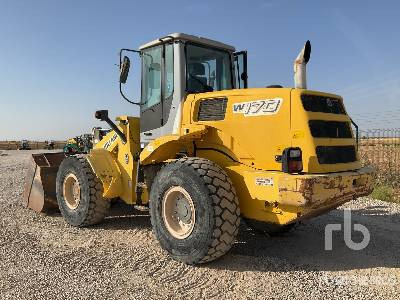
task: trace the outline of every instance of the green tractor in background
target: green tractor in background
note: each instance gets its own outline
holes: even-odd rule
[[[80,153],[88,153],[91,148],[92,150],[93,146],[93,141],[92,143],[93,138],[91,134],[84,134],[80,136],[78,136],[68,140],[66,145],[63,148],[63,152],[68,155],[70,155]]]
[[[93,147],[96,144],[108,133],[112,130],[108,128],[94,127],[91,134],[84,134],[68,140],[66,145],[62,148],[64,153],[69,155],[79,153],[88,153]]]

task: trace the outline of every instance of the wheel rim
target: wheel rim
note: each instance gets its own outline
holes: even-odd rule
[[[166,227],[170,234],[174,237],[178,239],[182,239],[186,238],[190,235],[193,230],[195,222],[195,210],[193,202],[188,192],[183,188],[179,186],[173,186],[167,190],[163,197],[162,204],[163,220]]]
[[[71,173],[66,176],[63,183],[63,193],[66,204],[70,209],[74,210],[79,206],[80,198],[80,187],[79,182],[77,178],[74,174]]]

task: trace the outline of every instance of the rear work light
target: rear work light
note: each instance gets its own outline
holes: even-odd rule
[[[298,173],[302,171],[303,169],[302,156],[302,152],[300,148],[296,147],[297,148],[288,148],[284,149],[282,156],[282,171],[286,173]]]

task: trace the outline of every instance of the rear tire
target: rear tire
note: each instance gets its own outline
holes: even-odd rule
[[[84,155],[73,155],[65,158],[60,165],[57,175],[56,184],[57,200],[60,211],[64,218],[71,226],[82,227],[93,225],[101,222],[108,214],[110,207],[110,201],[102,197],[103,191],[103,187],[101,181],[96,177]]]
[[[194,264],[210,262],[224,255],[232,246],[235,240],[240,223],[240,212],[237,195],[231,181],[225,171],[213,162],[202,158],[191,157],[193,158],[183,158],[167,165],[159,171],[153,182],[150,194],[150,208],[151,220],[154,232],[162,248],[166,250],[175,259],[188,264]],[[170,201],[175,201],[175,206],[171,205]],[[175,213],[175,216],[170,215]]]

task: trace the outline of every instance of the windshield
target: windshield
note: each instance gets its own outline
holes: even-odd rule
[[[190,44],[186,44],[187,79],[187,91],[190,93],[196,93],[216,91],[232,89],[231,57],[229,52],[208,47]]]

